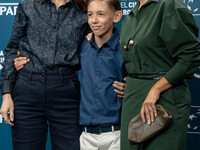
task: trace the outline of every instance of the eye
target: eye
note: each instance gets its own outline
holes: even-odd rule
[[[91,17],[92,15],[92,13],[88,13],[88,17]]]
[[[99,16],[104,16],[104,13],[99,13]]]

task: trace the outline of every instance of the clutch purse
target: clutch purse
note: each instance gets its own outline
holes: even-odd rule
[[[171,113],[161,106],[162,105],[156,104],[157,116],[154,121],[154,122],[150,124],[152,125],[148,125],[148,123],[144,123],[141,118],[140,114],[139,114],[136,116],[129,122],[128,127],[128,139],[130,143],[131,144],[135,144],[144,142],[149,139],[155,136],[161,132],[162,131],[169,127],[172,122],[172,117]]]

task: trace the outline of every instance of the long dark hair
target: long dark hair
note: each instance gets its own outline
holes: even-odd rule
[[[82,11],[86,11],[86,4],[87,0],[73,0],[74,3],[78,9]],[[43,0],[44,2],[48,2],[50,0]],[[39,0],[37,0],[37,1],[38,1]]]

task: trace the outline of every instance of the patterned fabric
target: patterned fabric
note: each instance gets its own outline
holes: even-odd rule
[[[29,58],[31,61],[24,66],[27,69],[34,71],[52,71],[54,72],[63,68],[69,67],[75,69],[79,66],[79,59],[77,53],[79,45],[89,28],[87,22],[87,15],[83,12],[78,11],[74,4],[72,0],[68,2],[57,10],[55,4],[51,0],[48,2],[32,0],[22,0],[19,4],[16,16],[12,35],[8,44],[5,50],[5,61],[3,66],[2,75],[1,81],[2,81],[1,89],[2,94],[12,92],[13,85],[16,78],[16,71],[13,64],[13,60],[17,57],[17,51],[19,50],[22,56]]]

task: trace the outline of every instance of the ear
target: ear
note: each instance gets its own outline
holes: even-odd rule
[[[115,14],[113,22],[116,23],[119,21],[120,21],[120,20],[122,16],[122,12],[120,11],[116,11]]]

